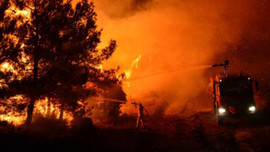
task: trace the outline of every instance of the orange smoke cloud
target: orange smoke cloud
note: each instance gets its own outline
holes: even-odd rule
[[[209,81],[209,76],[205,73],[212,70],[206,70],[209,64],[212,64],[218,61],[222,62],[225,56],[218,55],[227,52],[228,47],[240,41],[247,27],[251,26],[253,21],[258,19],[256,11],[259,11],[261,4],[255,0],[242,1],[224,0],[219,1],[201,0],[184,1],[174,0],[163,1],[159,0],[146,1],[140,0],[115,1],[109,0],[94,0],[98,16],[98,24],[103,30],[101,46],[106,44],[111,38],[117,41],[118,47],[113,56],[105,63],[104,68],[111,68],[119,65],[123,73],[127,70],[138,55],[142,56],[137,69],[133,69],[129,87],[123,86],[127,95],[127,99],[138,100],[146,104],[153,105],[164,105],[159,102],[166,103],[167,107],[164,113],[178,113],[191,103],[193,107],[197,105],[211,105],[211,100],[205,102],[206,98],[200,94],[207,94],[207,88]],[[157,75],[135,80],[137,78],[154,74],[156,73],[164,73]],[[202,65],[206,65],[205,68],[196,68]],[[168,72],[178,70],[178,72]],[[233,57],[228,55],[225,57]]]

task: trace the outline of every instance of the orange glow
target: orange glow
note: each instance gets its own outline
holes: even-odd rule
[[[138,64],[142,56],[140,54],[132,63],[127,71],[125,71],[126,78],[129,79],[131,77],[132,71],[135,65],[136,70],[138,68]]]
[[[48,104],[49,99],[46,96],[46,98],[42,100],[38,100],[35,104],[34,115],[37,114],[44,116],[42,117],[47,117],[47,116],[51,117],[59,118],[60,114],[60,109],[59,105],[52,104]],[[16,126],[24,124],[24,123],[26,119],[26,112],[27,108],[25,108],[20,114],[16,112],[12,111],[8,113],[3,113],[0,116],[0,120],[2,121],[6,121]],[[26,101],[27,99],[20,95],[16,95],[18,96],[13,97],[9,100],[5,101],[8,103],[14,102],[14,99],[18,105],[19,102],[20,103],[28,104],[27,103]],[[71,121],[73,120],[73,116],[72,113],[64,110],[63,113],[63,119],[67,121],[67,125],[70,126],[71,126]],[[0,112],[2,111],[4,112],[6,109],[6,107],[4,106],[0,106]],[[50,107],[47,106],[49,105]]]
[[[103,71],[103,65],[101,64],[96,68],[99,69],[102,73]]]
[[[2,105],[0,107],[0,120],[2,121],[6,121],[16,126],[19,125],[23,124],[26,118],[26,113],[25,109],[21,114],[17,113],[19,112],[11,111],[7,113],[5,113],[6,109],[6,107]],[[23,96],[19,95],[15,95],[17,96],[12,97],[8,100],[4,101],[8,104],[12,104],[14,101],[14,100],[19,103],[24,103],[25,98],[24,100]]]
[[[17,117],[19,116],[14,116],[14,114],[8,114],[4,115],[0,115],[0,120],[2,121],[6,121],[16,126],[21,125],[23,124],[25,119],[26,119],[26,116],[21,116]]]
[[[0,71],[5,72],[10,72],[17,73],[14,69],[13,65],[9,64],[11,63],[5,62],[0,65],[0,68],[1,66]]]
[[[23,22],[24,22],[31,19],[30,17],[31,15],[31,10],[28,8],[24,10],[21,10],[13,6],[11,7],[7,10],[6,11],[6,15],[9,16],[11,15],[15,17],[16,16],[22,16],[24,17]]]
[[[251,20],[250,15],[247,15],[247,10],[254,10],[250,3],[231,1],[209,1],[205,0],[193,1],[186,1],[170,0],[166,1],[158,0],[153,0],[151,4],[142,4],[141,9],[131,9],[136,6],[131,6],[133,0],[128,0],[124,2],[120,0],[113,1],[109,0],[94,0],[98,16],[98,26],[103,29],[101,37],[101,46],[105,46],[110,39],[115,39],[118,47],[112,57],[104,64],[104,68],[114,68],[120,65],[120,72],[126,73],[127,81],[127,85],[123,87],[127,95],[127,99],[137,99],[144,104],[151,105],[156,108],[164,103],[168,105],[165,109],[165,114],[173,114],[180,113],[186,106],[195,107],[198,105],[210,105],[207,99],[198,99],[198,97],[204,98],[200,95],[206,92],[209,78],[205,76],[210,66],[203,66],[213,63],[219,53],[226,51],[227,47],[239,41],[243,30],[244,24]],[[140,66],[132,69],[129,63],[133,61],[139,54],[143,57],[139,61]],[[235,6],[241,6],[240,8]]]
[[[151,0],[152,3],[142,4],[144,7],[137,8],[131,5],[134,0],[126,0],[125,2],[121,0],[94,0],[95,8],[97,12],[97,24],[99,29],[103,28],[101,36],[101,42],[98,46],[98,50],[106,47],[111,39],[116,40],[118,46],[111,58],[96,67],[102,72],[106,69],[121,67],[117,76],[123,83],[123,88],[127,96],[128,102],[120,108],[122,113],[133,114],[136,112],[131,102],[140,102],[152,113],[159,112],[165,114],[178,114],[188,108],[197,108],[202,105],[211,105],[211,102],[203,95],[207,93],[209,82],[206,76],[209,72],[210,64],[214,63],[214,61],[223,57],[220,53],[226,53],[227,50],[243,39],[249,39],[251,34],[246,34],[247,31],[251,31],[259,25],[255,21],[265,20],[265,16],[260,17],[256,14],[261,6],[253,0],[246,2],[242,1],[228,0],[211,1],[207,0],[189,1],[169,0],[165,1],[159,0]],[[36,102],[36,109],[35,113],[41,113],[44,117],[48,113],[53,113],[58,118],[60,114],[59,105],[52,104],[48,107],[49,98],[45,98]],[[27,20],[31,20],[31,10],[19,10],[12,6],[7,12],[6,15],[14,14],[23,16]],[[91,98],[87,108],[90,109],[94,106],[102,106],[104,98],[96,99]],[[2,71],[10,71],[15,72],[13,64],[6,62],[0,65]],[[69,122],[73,119],[73,115],[64,110],[64,118]],[[97,121],[102,112],[95,109],[93,119]],[[22,53],[22,62],[26,63],[29,59]],[[85,87],[94,87],[94,84],[88,82]],[[126,79],[121,80],[120,73],[124,73]],[[11,35],[9,36],[16,42],[19,40],[15,37]],[[10,114],[3,118],[5,118],[11,121]],[[257,31],[254,35],[260,35],[261,31]],[[233,56],[238,53],[232,53],[227,56]],[[266,23],[263,29],[270,26]],[[22,44],[20,48],[22,49],[26,46]],[[160,111],[160,107],[166,107]],[[31,70],[30,64],[27,69]],[[263,35],[268,36],[268,32]]]
[[[34,113],[36,113],[41,114],[43,117],[50,116],[48,117],[53,116],[59,119],[61,111],[60,109],[60,105],[52,104],[54,103],[48,104],[49,100],[46,96],[45,99],[40,100],[36,101],[35,106]],[[72,119],[73,121],[73,117],[72,113],[64,110],[63,113],[63,119],[67,121],[69,127],[71,124]]]

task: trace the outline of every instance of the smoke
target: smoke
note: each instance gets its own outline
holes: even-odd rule
[[[151,8],[153,0],[94,0],[95,4],[99,7],[96,8],[100,8],[102,12],[103,12],[109,17],[115,19],[119,19],[129,17],[141,11],[147,10]]]
[[[112,58],[105,63],[104,68],[118,67],[118,64],[123,72],[128,69],[134,60],[141,54],[141,59],[138,64],[138,68],[133,70],[130,79],[129,85],[124,85],[124,89],[127,95],[127,101],[134,100],[142,103],[149,109],[156,105],[156,110],[151,110],[154,112],[160,109],[166,113],[180,113],[189,108],[211,107],[211,101],[208,97],[207,92],[209,81],[209,76],[219,73],[223,69],[213,69],[206,66],[216,63],[221,63],[227,58],[231,61],[230,70],[234,72],[244,71],[261,80],[262,76],[269,79],[270,63],[269,59],[270,23],[268,15],[270,10],[270,2],[265,0],[248,0],[244,1],[224,0],[215,1],[207,0],[169,0],[165,1],[159,0],[128,0],[124,1],[120,0],[94,0],[98,16],[98,23],[99,27],[103,28],[101,47],[106,46],[106,44],[111,38],[117,41],[118,47]],[[149,94],[157,94],[159,99],[149,97]],[[122,107],[124,112],[129,111],[130,107]],[[165,103],[166,110],[159,107]],[[164,73],[157,75],[146,77],[157,73]],[[206,68],[195,68],[201,66]]]

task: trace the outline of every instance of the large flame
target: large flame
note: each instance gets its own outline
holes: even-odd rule
[[[35,107],[34,112],[34,117],[37,113],[40,117],[40,115],[44,117],[54,117],[55,119],[59,119],[61,111],[60,109],[60,105],[55,104],[51,103],[47,97],[44,98],[46,99],[37,100],[34,106]],[[0,120],[2,121],[6,121],[16,126],[24,124],[27,115],[26,114],[26,107],[23,111],[19,112],[15,112],[15,110],[12,110],[7,113],[6,114],[7,109],[6,105],[1,105],[0,108]],[[21,95],[17,95],[4,102],[11,105],[15,102],[18,104],[22,103],[26,105],[27,103],[27,98],[26,98]],[[65,110],[63,112],[63,120],[66,120],[68,126],[71,126],[71,121],[73,120],[73,116],[72,113]]]
[[[8,72],[17,73],[14,69],[13,65],[8,62],[5,62],[1,64],[0,67],[0,71],[5,72],[3,73]]]
[[[131,77],[132,71],[135,65],[136,70],[138,68],[138,64],[142,56],[140,54],[132,63],[129,68],[129,69],[125,71],[126,78],[129,79]]]
[[[18,104],[25,104],[25,100],[27,100],[21,95],[17,95],[13,97],[12,97],[9,99],[5,101],[4,100],[4,104],[1,104],[0,107],[0,120],[2,121],[6,121],[14,125],[19,125],[23,124],[26,118],[26,111],[24,110],[20,112],[15,111],[12,106],[14,103],[15,102]],[[2,103],[3,103],[3,101],[0,101]],[[9,107],[6,106],[9,105]]]
[[[6,15],[9,16],[15,17],[18,16],[22,16],[24,17],[23,22],[27,21],[31,19],[31,9],[34,9],[32,8],[25,8],[24,10],[20,10],[20,9],[14,6],[12,6],[7,10],[6,11]]]
[[[38,100],[35,104],[35,109],[34,113],[39,114],[40,114],[44,117],[52,117],[59,118],[60,120],[60,116],[61,110],[60,105],[55,104],[51,103],[47,97],[44,98],[46,99]],[[65,110],[63,112],[63,119],[67,121],[69,127],[71,124],[72,119],[73,121],[73,117],[72,113]]]

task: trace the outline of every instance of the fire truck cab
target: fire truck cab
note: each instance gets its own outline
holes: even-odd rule
[[[216,118],[218,125],[224,124],[223,123],[224,118],[229,117],[237,117],[241,116],[254,115],[256,111],[256,107],[254,99],[253,86],[253,81],[249,76],[241,74],[230,75],[226,74],[226,75],[217,76],[213,79],[212,77],[213,100],[214,114]]]

